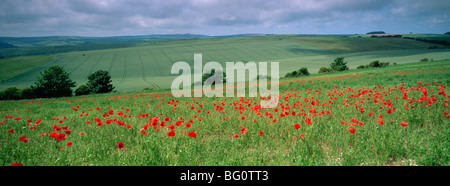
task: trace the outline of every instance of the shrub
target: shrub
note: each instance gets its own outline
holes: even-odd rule
[[[359,69],[364,69],[366,67],[364,65],[360,65],[356,68]]]
[[[32,88],[31,87],[27,87],[21,90],[21,98],[24,99],[31,99],[35,98],[34,92]]]
[[[389,66],[390,63],[388,62],[381,62],[380,65],[380,67],[385,67]]]
[[[211,77],[216,73],[215,69],[212,69],[210,73],[206,73],[202,75],[202,84],[204,84],[207,79]],[[216,81],[218,81],[222,83],[222,84],[226,83],[226,73],[224,72],[222,72],[222,77],[221,79],[217,80],[213,83],[211,84],[214,85],[215,85]],[[221,73],[221,71],[217,71],[217,73]],[[219,77],[220,78],[220,74]]]
[[[115,87],[111,84],[112,80],[111,81],[111,77],[108,71],[100,70],[97,71],[89,75],[88,78],[87,86],[91,92],[96,93],[107,93],[113,91]]]
[[[380,62],[377,60],[372,62],[369,64],[369,67],[380,67]]]
[[[7,88],[8,89],[2,91],[1,94],[1,98],[4,100],[16,100],[20,99],[20,89],[19,89],[15,87],[11,87]]]
[[[330,64],[330,68],[335,71],[342,71],[347,70],[349,69],[346,64],[348,64],[344,61],[344,57],[337,57],[339,58],[335,58],[334,60],[335,61]]]
[[[303,67],[302,68],[298,70],[298,75],[301,76],[306,76],[310,75],[310,74],[307,69],[308,68]]]
[[[59,66],[52,66],[39,74],[42,75],[36,79],[35,86],[31,87],[36,96],[37,97],[48,98],[53,97],[72,96],[72,88],[76,86],[76,83],[69,78],[69,74],[63,68]]]
[[[424,58],[419,61],[424,62],[426,62],[430,60],[428,58]]]
[[[323,67],[321,67],[318,72],[319,73],[326,73],[331,72],[331,68]]]
[[[75,95],[78,96],[82,95],[86,95],[90,94],[90,91],[88,87],[89,86],[83,85],[79,86],[75,91]]]

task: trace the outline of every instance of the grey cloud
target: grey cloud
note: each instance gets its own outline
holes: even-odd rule
[[[449,15],[450,3],[436,0],[291,0],[268,1],[264,0],[250,0],[246,1],[238,0],[135,0],[131,1],[117,0],[44,0],[35,1],[19,0],[1,0],[0,5],[0,36],[20,36],[45,35],[90,35],[94,36],[111,35],[128,35],[162,33],[175,33],[226,34],[254,32],[263,33],[310,33],[314,32],[325,33],[360,33],[365,32],[369,29],[389,29],[400,32],[404,29],[422,31],[426,29],[432,29],[428,32],[444,32],[449,26]]]

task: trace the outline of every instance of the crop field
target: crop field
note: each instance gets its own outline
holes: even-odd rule
[[[280,75],[284,76],[287,72],[304,67],[308,68],[310,73],[317,73],[320,67],[327,66],[337,57],[345,57],[349,67],[354,69],[358,66],[367,64],[375,60],[399,64],[417,62],[424,58],[437,60],[450,58],[450,52],[449,48],[428,49],[430,44],[418,41],[396,38],[367,38],[345,37],[312,37],[278,36],[268,37],[241,37],[167,41],[132,43],[127,45],[121,44],[114,44],[108,49],[108,44],[92,45],[90,50],[64,53],[59,53],[57,47],[50,48],[56,52],[51,55],[28,57],[14,57],[0,59],[0,65],[5,72],[1,74],[0,91],[12,86],[22,88],[32,85],[41,71],[53,65],[59,65],[71,73],[71,78],[76,81],[78,86],[86,83],[88,74],[100,69],[110,71],[117,92],[127,92],[140,90],[145,87],[164,88],[169,88],[173,79],[178,76],[169,74],[173,64],[178,61],[185,61],[192,65],[195,52],[203,55],[203,64],[212,61],[216,61],[221,63],[242,61],[267,62],[275,61],[280,63]],[[18,66],[7,61],[15,60],[25,64],[32,58],[47,59],[31,65],[25,65]],[[46,46],[31,54],[38,54],[44,50],[51,50]],[[13,68],[18,68],[18,73],[6,73]],[[17,50],[13,49],[1,49],[0,52],[7,50]]]
[[[4,119],[0,119],[0,165],[19,163],[29,166],[96,166],[103,165],[124,166],[189,165],[193,166],[212,165],[350,165],[360,166],[381,165],[397,166],[432,165],[450,166],[449,150],[450,114],[448,87],[450,83],[450,60],[437,60],[427,62],[400,64],[383,68],[361,69],[325,75],[317,74],[302,78],[287,78],[280,81],[280,100],[276,108],[262,109],[258,106],[268,98],[260,97],[216,97],[175,98],[166,90],[138,93],[125,93],[121,92],[77,97],[12,101],[0,101],[0,111]],[[191,48],[158,48],[162,51],[154,52],[145,47],[128,51],[84,53],[86,60],[76,65],[71,65],[78,59],[83,59],[78,53],[62,54],[68,56],[54,60],[69,69],[74,69],[73,77],[81,77],[98,67],[106,68],[126,79],[135,74],[148,78],[141,81],[153,82],[152,74],[166,75],[148,67],[144,72],[139,57],[163,57],[165,51],[178,50],[180,55],[167,56],[174,60],[183,59],[203,46],[199,45]],[[249,60],[260,59],[258,55],[250,55]],[[224,55],[224,60],[234,60],[239,58],[230,58]],[[128,83],[118,78],[117,83]],[[102,61],[113,61],[103,65]],[[213,55],[206,53],[208,59]],[[286,55],[295,55],[285,51]]]

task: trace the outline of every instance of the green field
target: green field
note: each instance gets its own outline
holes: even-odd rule
[[[436,49],[428,49],[430,43],[398,38],[363,38],[336,36],[321,36],[272,35],[264,37],[237,37],[198,39],[167,41],[131,43],[72,46],[66,47],[87,47],[85,51],[58,53],[59,50],[65,51],[57,47],[51,47],[54,53],[51,58],[47,56],[25,57],[13,57],[0,59],[0,64],[3,71],[0,77],[5,81],[0,83],[0,91],[12,86],[23,88],[33,84],[40,72],[52,65],[61,65],[71,73],[71,78],[79,85],[86,83],[88,74],[100,69],[106,70],[111,73],[114,85],[119,92],[140,90],[145,87],[168,88],[175,76],[170,74],[171,65],[178,61],[185,61],[192,64],[194,53],[201,53],[203,57],[203,64],[210,61],[216,61],[221,63],[242,61],[267,62],[275,61],[280,62],[280,75],[284,76],[287,72],[303,67],[307,67],[310,73],[316,73],[320,67],[327,66],[337,57],[345,57],[351,70],[362,64],[367,64],[374,60],[399,64],[419,61],[424,58],[437,60],[450,58],[450,49],[443,47]],[[33,48],[32,54],[50,50],[48,45],[43,48]],[[24,55],[28,54],[26,50],[32,50],[25,48],[0,49],[0,53],[6,50],[21,50]],[[20,71],[10,72],[9,70],[20,66]],[[34,65],[16,65],[32,63]],[[49,59],[45,64],[42,59]],[[33,63],[34,59],[40,63]]]
[[[287,78],[280,82],[280,102],[276,108],[262,109],[257,107],[262,99],[258,97],[224,97],[174,98],[166,89],[153,92],[112,93],[75,97],[11,101],[0,101],[0,110],[3,114],[0,120],[0,165],[7,166],[17,162],[29,166],[228,166],[439,166],[450,166],[449,141],[450,123],[448,86],[450,82],[450,60],[402,64],[381,68],[360,69],[330,74],[316,74],[302,78]],[[104,54],[103,60],[112,56]]]

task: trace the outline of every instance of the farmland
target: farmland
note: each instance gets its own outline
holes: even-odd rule
[[[52,48],[54,44],[45,43],[35,48],[14,48],[0,49],[0,53],[14,50],[21,52],[21,56],[0,58],[1,76],[0,90],[13,86],[20,88],[32,85],[39,73],[52,65],[59,65],[69,72],[77,85],[86,84],[87,75],[99,69],[110,71],[117,92],[71,97],[9,101],[0,101],[0,165],[5,166],[17,163],[29,166],[176,166],[184,165],[193,166],[217,165],[222,166],[280,166],[336,166],[450,166],[449,150],[450,114],[448,87],[450,83],[450,49],[442,46],[429,50],[429,43],[399,38],[385,38],[326,36],[271,35],[262,37],[235,37],[126,43],[104,43],[88,46],[89,50],[74,51],[68,47],[66,52],[39,52]],[[312,74],[308,76],[285,78],[280,79],[280,100],[276,107],[263,109],[259,105],[269,97],[174,97],[168,88],[176,75],[169,74],[172,64],[178,61],[184,61],[192,65],[195,52],[203,54],[203,64],[210,61],[225,62],[280,61],[280,76],[305,66]],[[320,67],[329,65],[336,57],[344,57],[350,67],[348,71],[323,74],[316,74]],[[360,65],[366,65],[375,60],[390,62],[390,66],[381,68],[355,69]],[[152,86],[155,90],[141,90]]]
[[[67,165],[71,166],[128,165],[270,165],[402,165],[449,165],[449,121],[448,92],[450,60],[404,64],[378,69],[366,69],[326,75],[315,75],[305,78],[292,78],[281,81],[280,104],[272,109],[258,109],[260,98],[176,98],[164,91],[144,93],[114,93],[77,97],[0,102],[0,110],[4,116],[0,125],[1,143],[0,149],[1,165],[7,165],[17,162],[27,165],[52,166]]]
[[[60,53],[60,48],[51,46],[0,49],[0,53],[11,50],[18,50],[21,55],[46,53],[35,57],[49,59],[44,63],[33,63],[36,65],[20,66],[19,73],[2,73],[0,87],[0,91],[12,86],[22,88],[32,85],[41,71],[52,65],[61,65],[71,73],[71,77],[79,85],[85,84],[88,74],[100,69],[110,71],[114,83],[119,92],[140,90],[145,87],[168,88],[176,76],[170,74],[171,65],[178,61],[185,61],[192,65],[194,53],[201,53],[203,57],[203,62],[216,61],[221,63],[243,61],[265,62],[275,61],[280,62],[280,75],[305,66],[312,73],[316,73],[320,67],[327,66],[335,57],[345,57],[350,68],[355,68],[360,65],[369,63],[374,60],[399,64],[405,63],[416,62],[424,58],[435,59],[445,59],[450,58],[449,48],[441,47],[434,49],[428,49],[429,43],[398,38],[364,38],[335,36],[321,37],[278,35],[262,37],[238,37],[197,39],[168,41],[102,44],[92,45],[68,46],[61,47],[87,47],[86,50]],[[20,57],[8,57],[0,60],[1,65],[5,71],[11,69],[8,65],[8,60],[23,61],[29,61],[30,58]],[[45,53],[49,50],[54,52]]]

